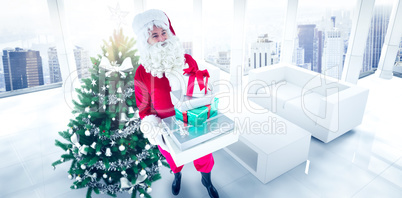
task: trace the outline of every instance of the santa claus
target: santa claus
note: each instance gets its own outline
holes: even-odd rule
[[[135,95],[141,121],[140,129],[151,144],[157,145],[160,151],[166,159],[175,176],[172,186],[172,193],[175,195],[179,194],[182,174],[181,173],[183,166],[177,167],[169,152],[162,135],[161,119],[175,115],[174,107],[171,101],[170,94],[172,82],[168,80],[178,73],[182,73],[185,66],[198,68],[196,61],[189,54],[184,54],[184,50],[174,32],[169,19],[163,11],[157,10],[149,10],[135,16],[133,23],[133,29],[137,36],[137,45],[141,64],[138,68],[134,77],[135,83]],[[214,165],[214,160],[212,153],[193,161],[194,165],[197,171],[201,172],[202,177],[201,181],[208,191],[209,195],[214,198],[219,196],[217,191],[211,183],[211,171]]]

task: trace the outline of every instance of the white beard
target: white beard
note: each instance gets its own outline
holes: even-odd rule
[[[185,60],[184,57],[184,50],[179,40],[176,36],[172,36],[163,42],[159,42],[152,45],[148,45],[145,50],[140,50],[140,62],[144,67],[147,73],[149,73],[155,77],[162,78],[165,72],[167,76],[170,73],[182,72],[184,65]]]

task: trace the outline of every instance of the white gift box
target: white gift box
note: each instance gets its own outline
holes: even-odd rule
[[[190,93],[188,92],[189,86],[190,75],[185,74],[184,76],[183,74],[184,82],[185,82],[184,85],[185,89],[183,89],[185,95],[191,96],[194,97],[202,97],[208,93],[208,91],[212,91],[211,86],[211,84],[207,84],[207,77],[204,76],[203,79],[203,85],[204,87],[201,91],[200,86],[197,80],[197,77],[195,77],[193,83],[193,88],[192,92],[190,89]]]
[[[207,94],[201,97],[191,97],[183,94],[182,90],[171,91],[170,94],[172,103],[176,109],[177,109],[182,112],[193,109],[203,106],[211,104],[214,99],[214,95],[211,91],[207,92]]]
[[[187,94],[187,90],[189,86],[190,75],[188,74],[184,74],[177,71],[171,71],[170,73],[166,74],[167,79],[168,78],[170,86],[172,91],[180,90],[182,91],[182,95],[186,95],[194,97],[202,97],[209,93],[208,92],[212,92],[213,90],[212,84],[208,82],[207,84],[207,77],[203,76],[203,86],[206,86],[202,89],[200,89],[200,86],[197,80],[197,77],[194,78],[192,94]],[[205,89],[208,89],[206,93]],[[208,79],[209,81],[209,76]]]

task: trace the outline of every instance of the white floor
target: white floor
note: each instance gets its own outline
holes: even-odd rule
[[[251,174],[225,152],[221,150],[214,153],[216,163],[212,173],[213,182],[221,197],[239,198],[266,197],[383,197],[402,197],[402,132],[400,123],[402,122],[402,79],[394,77],[391,81],[378,79],[373,75],[359,80],[359,85],[370,88],[369,98],[364,119],[362,124],[346,134],[330,143],[325,144],[313,138],[311,142],[309,157],[310,165],[306,170],[306,162],[300,165],[265,185]],[[54,170],[51,165],[53,161],[57,160],[63,152],[59,148],[54,146],[54,139],[61,139],[56,132],[66,129],[67,122],[71,117],[71,110],[68,106],[61,88],[0,99],[1,119],[0,132],[0,197],[7,198],[80,197],[85,197],[86,190],[70,190],[71,181],[67,177],[68,163],[60,165]],[[183,170],[182,189],[177,197],[194,198],[207,198],[208,194],[200,182],[201,177],[192,164],[187,164]],[[162,179],[153,183],[151,196],[159,198],[174,197],[171,193],[171,182],[173,177],[167,168],[161,168]],[[131,197],[127,194],[119,194],[118,197]],[[93,197],[107,197],[109,196],[93,194]]]

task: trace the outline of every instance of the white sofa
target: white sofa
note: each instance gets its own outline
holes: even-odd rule
[[[248,83],[245,88],[249,99],[290,121],[310,132],[312,136],[326,143],[327,143],[357,126],[361,124],[368,96],[368,90],[359,86],[352,84],[292,65],[284,64],[280,64],[261,68],[250,71]]]

